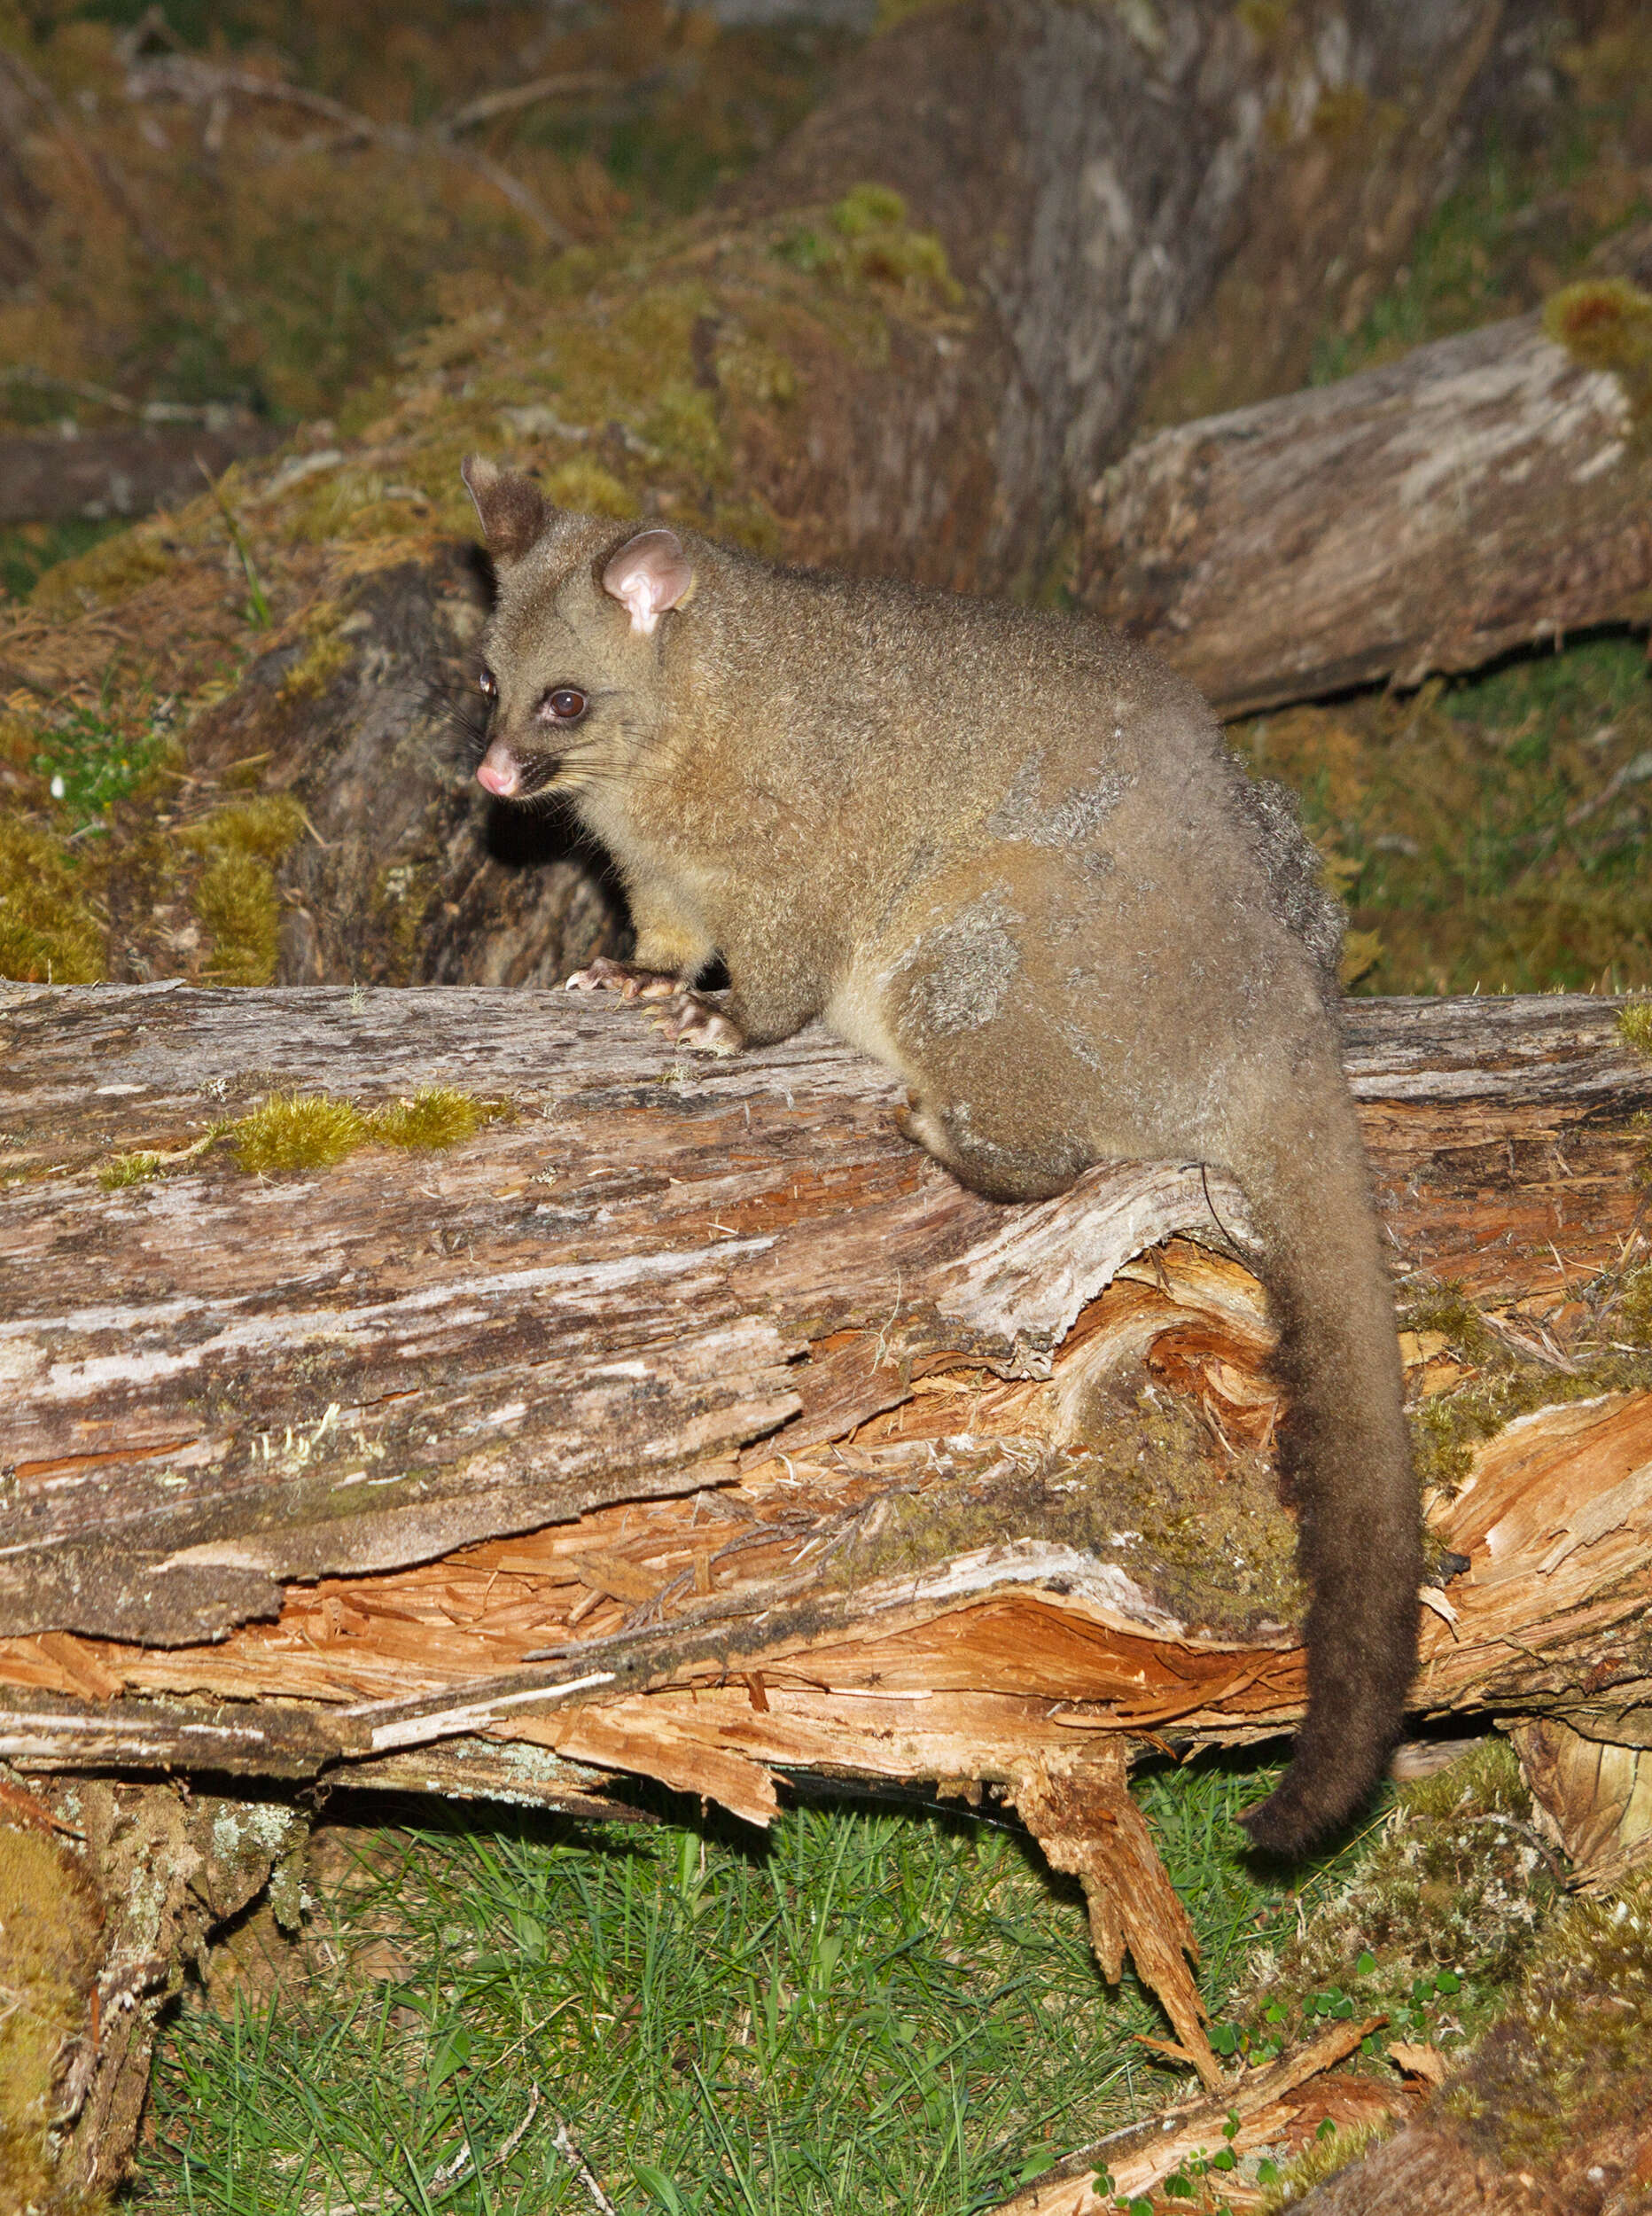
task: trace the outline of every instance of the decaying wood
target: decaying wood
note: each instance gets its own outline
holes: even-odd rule
[[[1227,1242],[1245,1232],[1241,1196],[1194,1165],[1118,1165],[1040,1206],[1004,1210],[966,1193],[892,1131],[889,1079],[819,1033],[727,1063],[689,1062],[631,1009],[569,996],[479,992],[213,992],[4,988],[0,1353],[0,1754],[24,1770],[160,1767],[336,1782],[426,1770],[443,1789],[503,1741],[583,1768],[517,1777],[526,1797],[600,1796],[599,1773],[641,1773],[767,1822],[786,1774],[1000,1789],[1088,1888],[1103,1957],[1127,1947],[1165,1998],[1188,2056],[1213,2072],[1172,1905],[1153,1895],[1115,1772],[1122,1740],[1235,1743],[1289,1729],[1304,1699],[1289,1525],[1265,1461],[1275,1418],[1264,1301]],[[1399,1276],[1465,1284],[1500,1331],[1570,1374],[1561,1338],[1581,1288],[1643,1252],[1641,1169],[1652,1064],[1624,1042],[1612,1002],[1545,999],[1352,1004],[1346,1044]],[[1639,1628],[1652,1557],[1652,1392],[1618,1391],[1534,1413],[1489,1443],[1437,1527],[1473,1564],[1430,1619],[1417,1707],[1558,1716],[1602,1737],[1639,1736],[1652,1674]],[[274,1092],[324,1090],[369,1107],[440,1081],[509,1111],[446,1155],[367,1148],[323,1172],[249,1178],[210,1128]],[[175,1157],[173,1174],[106,1190],[97,1171],[140,1149]],[[1439,1365],[1422,1335],[1413,1377]]]
[[[1384,680],[1415,686],[1432,672],[1470,670],[1508,651],[1603,623],[1652,621],[1652,451],[1616,373],[1580,366],[1528,316],[1419,348],[1393,363],[1323,386],[1167,430],[1134,449],[1095,486],[1079,565],[1085,604],[1155,645],[1230,714]]]
[[[257,1897],[284,1859],[301,1853],[309,1829],[308,1816],[276,1800],[229,1799],[175,1783],[82,1777],[24,1784],[0,1764],[0,1824],[30,1830],[51,1848],[10,1868],[11,1899],[58,1933],[79,1959],[59,1958],[54,1969],[85,1997],[81,2023],[58,2060],[53,2112],[52,2204],[66,2206],[75,2193],[103,2194],[120,2178],[134,2145],[145,2099],[160,2012],[181,1985],[183,1963],[199,1956],[212,1935]],[[96,1901],[92,1917],[65,1914],[70,1894]],[[7,2182],[22,2183],[10,2164],[20,2158],[15,2140],[9,2152]],[[12,1992],[8,2000],[27,2008],[27,1994]]]
[[[1348,2058],[1386,2018],[1341,2021],[1266,2068],[1245,2072],[1215,2095],[1163,2111],[1145,2123],[1126,2126],[1074,2152],[1034,2184],[1000,2205],[995,2216],[1095,2216],[1115,2208],[1118,2199],[1149,2195],[1193,2156],[1215,2154],[1226,2144],[1237,2154],[1309,2136],[1320,2115],[1300,2130],[1298,2096],[1314,2079]],[[1371,2089],[1390,2111],[1403,2105],[1404,2096]],[[1220,2196],[1244,2203],[1223,2178]],[[1110,2188],[1095,2189],[1097,2173],[1110,2180]]]

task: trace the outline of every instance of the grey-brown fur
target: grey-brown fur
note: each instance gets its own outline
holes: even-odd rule
[[[1148,653],[1096,624],[875,581],[782,570],[705,541],[549,511],[526,481],[473,461],[465,469],[502,580],[484,650],[499,690],[484,778],[500,792],[563,789],[622,870],[637,927],[636,968],[583,979],[670,993],[673,1032],[712,1049],[783,1039],[815,1016],[897,1070],[911,1090],[906,1128],[969,1185],[1006,1201],[1048,1196],[1106,1159],[1195,1159],[1231,1172],[1246,1195],[1282,1336],[1278,1367],[1290,1395],[1282,1460],[1301,1510],[1301,1550],[1310,1585],[1310,1707],[1288,1777],[1250,1821],[1259,1843],[1293,1852],[1351,1813],[1381,1769],[1415,1663],[1420,1539],[1392,1311],[1357,1128],[1327,1010],[1339,932],[1292,811],[1247,785],[1198,694]],[[725,1019],[687,989],[715,953],[732,982]],[[544,721],[571,686],[588,705],[566,730]],[[641,595],[635,623],[615,581]]]

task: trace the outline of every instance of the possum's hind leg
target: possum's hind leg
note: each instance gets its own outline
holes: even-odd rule
[[[1048,1152],[1001,1142],[978,1128],[969,1101],[939,1104],[936,1096],[909,1090],[905,1105],[895,1110],[895,1122],[904,1136],[920,1145],[964,1185],[991,1198],[1006,1201],[1027,1201],[1046,1198],[1067,1189],[1087,1164],[1082,1156],[1067,1145]]]

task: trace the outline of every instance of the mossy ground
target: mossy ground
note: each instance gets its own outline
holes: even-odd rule
[[[1652,31],[1642,8],[1622,4],[1600,10],[1591,36],[1580,37],[1556,17],[1531,60],[1534,79],[1547,92],[1516,123],[1488,121],[1462,166],[1458,183],[1421,226],[1404,266],[1352,332],[1326,332],[1315,353],[1311,381],[1321,383],[1394,358],[1414,346],[1541,306],[1564,287],[1586,277],[1591,257],[1607,251],[1615,238],[1652,216]]]
[[[1652,2096],[1652,1878],[1643,1874],[1613,1901],[1577,1901],[1557,1922],[1512,2011],[1485,2041],[1463,2080],[1446,2094],[1445,2105],[1477,2150],[1510,2170],[1548,2165],[1615,2128],[1639,2138]]]
[[[1367,1851],[1352,1882],[1276,1947],[1256,1954],[1228,2012],[1243,2051],[1260,2055],[1312,2033],[1321,2018],[1385,2013],[1389,2025],[1370,2051],[1376,2061],[1386,2040],[1431,2040],[1446,2054],[1463,2046],[1500,2011],[1559,1892],[1559,1867],[1532,1827],[1531,1800],[1510,1745],[1494,1737],[1428,1779],[1396,1788],[1392,1811]]]
[[[526,1],[489,7],[485,22],[438,0],[371,0],[342,12],[315,0],[230,0],[223,6],[172,5],[149,59],[183,51],[340,102],[392,131],[418,130],[504,84],[572,77],[567,93],[510,108],[409,152],[390,142],[331,143],[301,105],[235,98],[215,125],[205,106],[125,97],[128,61],[116,43],[144,12],[118,0],[63,0],[61,4],[0,12],[4,36],[74,118],[82,159],[50,139],[29,149],[40,268],[0,310],[0,410],[18,423],[123,420],[89,389],[105,386],[128,402],[235,403],[288,420],[328,415],[362,381],[394,370],[398,347],[442,313],[441,279],[457,273],[508,285],[555,256],[555,246],[487,173],[487,163],[535,199],[563,232],[599,251],[695,204],[790,129],[850,39],[814,29],[721,32],[713,17],[651,1],[549,17]]]
[[[91,2200],[67,2199],[53,2185],[48,2143],[61,2074],[72,2044],[85,2029],[87,1996],[101,1955],[101,1911],[96,1897],[67,1850],[47,1834],[0,1820],[0,2207],[48,2216],[96,2216]]]

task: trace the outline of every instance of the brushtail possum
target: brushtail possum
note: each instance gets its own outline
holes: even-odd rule
[[[814,1017],[893,1069],[909,1090],[902,1128],[968,1186],[1004,1202],[1043,1198],[1106,1159],[1174,1159],[1222,1167],[1244,1192],[1280,1335],[1275,1367],[1288,1399],[1281,1460],[1300,1510],[1300,1554],[1309,1587],[1307,1714],[1284,1781],[1247,1819],[1258,1844],[1294,1853],[1350,1814],[1373,1783],[1397,1732],[1416,1655],[1421,1541],[1394,1320],[1359,1133],[1329,1015],[1339,930],[1289,803],[1244,778],[1198,693],[1148,652],[1095,622],[874,581],[780,568],[695,535],[556,511],[530,480],[473,457],[464,467],[499,580],[481,682],[492,710],[480,783],[503,799],[564,792],[621,870],[637,931],[633,963],[600,962],[569,982],[660,998],[669,1034],[713,1051],[783,1040]],[[695,978],[715,956],[728,967],[726,1004],[695,995]]]

